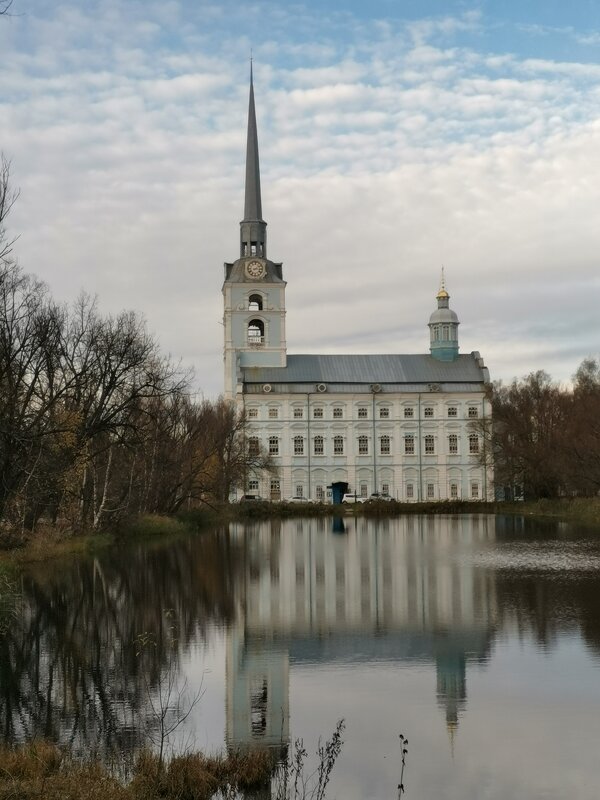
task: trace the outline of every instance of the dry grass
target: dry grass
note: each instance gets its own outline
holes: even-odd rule
[[[148,752],[141,753],[137,760],[131,781],[124,785],[99,763],[80,764],[67,757],[55,746],[42,741],[24,746],[0,749],[0,800],[32,800],[37,797],[46,800],[158,800],[208,800],[221,791],[222,796],[234,796],[237,790],[253,790],[269,784],[274,765],[272,755],[267,750],[258,750],[242,754],[220,755],[211,756],[195,753],[175,757],[162,768],[158,757]]]
[[[527,515],[558,518],[572,522],[582,523],[587,525],[600,526],[600,498],[563,498],[559,499],[543,499],[521,503],[506,504],[510,509],[511,513],[519,513]],[[497,512],[502,513],[502,505],[498,504]]]

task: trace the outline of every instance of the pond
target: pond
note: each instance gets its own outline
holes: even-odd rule
[[[165,743],[170,749],[279,748],[301,736],[313,752],[320,736],[327,739],[341,718],[345,719],[344,743],[327,796],[347,799],[396,798],[400,769],[399,733],[409,737],[405,797],[480,800],[484,798],[597,798],[600,778],[600,534],[563,523],[491,515],[411,516],[388,519],[298,519],[241,524],[169,542],[137,543],[92,557],[35,565],[22,575],[23,602],[17,619],[0,638],[0,730],[5,741],[16,742],[42,736],[69,746],[76,754],[112,759],[159,741],[162,709],[175,729]]]

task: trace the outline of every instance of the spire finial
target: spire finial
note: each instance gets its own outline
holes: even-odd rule
[[[445,299],[449,297],[449,295],[446,289],[445,283],[445,279],[444,264],[441,268],[441,273],[440,288],[437,295],[437,299]]]

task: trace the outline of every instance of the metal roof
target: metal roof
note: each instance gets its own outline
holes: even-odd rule
[[[244,383],[281,383],[292,384],[303,383],[348,384],[404,384],[445,383],[480,384],[489,380],[487,371],[478,355],[478,354],[461,355],[453,362],[442,362],[427,354],[398,355],[394,354],[368,355],[318,355],[304,354],[287,356],[287,367],[242,367]]]

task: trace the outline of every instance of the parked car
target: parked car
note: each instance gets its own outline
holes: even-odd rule
[[[370,494],[369,501],[375,501],[373,502],[382,501],[391,501],[394,499],[389,495],[377,492]]]
[[[260,495],[249,494],[245,494],[240,497],[239,502],[248,502],[261,501],[264,499],[259,496]]]
[[[288,498],[286,502],[291,503],[311,503],[315,502],[312,499],[301,496],[295,496]]]
[[[342,498],[342,503],[354,504],[355,503],[365,503],[367,499],[355,493],[345,493]]]

